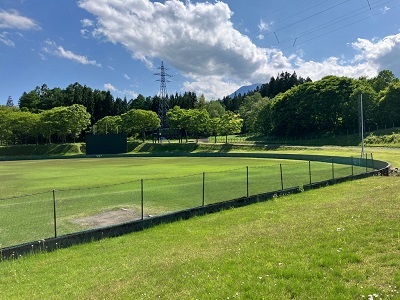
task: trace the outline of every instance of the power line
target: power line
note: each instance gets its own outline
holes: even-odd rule
[[[299,43],[297,43],[297,45],[306,43],[310,41],[314,40],[321,37],[332,33],[338,31],[355,24],[363,21],[370,18],[371,17],[380,14],[380,12],[376,12],[375,14],[357,20],[340,27],[336,28],[332,30],[321,34],[312,38],[306,40]],[[400,5],[398,5],[391,8],[392,9],[399,7],[400,7]],[[290,47],[288,47],[284,49],[288,49]],[[392,1],[387,1],[390,2]]]
[[[280,28],[274,31],[280,31],[288,28],[304,21],[312,18],[330,10],[342,5],[346,3],[352,1],[350,0],[346,0],[340,3],[323,10],[306,17],[302,19],[285,26],[285,27]]]

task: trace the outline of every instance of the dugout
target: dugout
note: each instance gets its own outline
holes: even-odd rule
[[[123,133],[121,134],[106,134],[86,135],[86,155],[112,154],[118,154],[127,152],[127,135]]]

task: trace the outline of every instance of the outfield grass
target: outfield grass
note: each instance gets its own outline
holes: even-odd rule
[[[115,213],[122,210],[129,213],[128,217],[120,222],[141,218],[141,179],[143,179],[144,194],[144,217],[168,213],[203,205],[203,171],[204,173],[204,205],[243,197],[247,195],[247,167],[248,169],[248,191],[250,196],[279,190],[283,187],[287,188],[305,185],[310,182],[308,162],[251,158],[166,157],[162,158],[132,157],[119,158],[46,160],[4,162],[0,167],[0,244],[4,247],[42,239],[54,236],[54,228],[53,199],[56,199],[57,234],[62,235],[87,229],[110,225],[99,221],[91,222],[82,218],[104,214]],[[312,182],[332,179],[332,171],[330,163],[312,162]],[[335,178],[365,172],[364,168],[353,168],[349,166],[335,165]],[[281,167],[283,172],[282,183],[280,173]]]
[[[373,299],[399,299],[400,273],[399,177],[375,177],[332,186],[317,190],[275,199],[271,201],[171,224],[164,225],[141,232],[45,254],[38,254],[12,261],[3,261],[0,266],[0,299],[156,299]],[[355,149],[297,149],[290,152],[333,155],[349,153]],[[374,158],[387,160],[396,166],[400,163],[399,151],[379,149]]]

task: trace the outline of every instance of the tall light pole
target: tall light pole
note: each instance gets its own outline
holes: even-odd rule
[[[363,109],[363,95],[361,94],[360,104],[361,116],[361,132],[362,146],[361,157],[364,157],[364,126]]]

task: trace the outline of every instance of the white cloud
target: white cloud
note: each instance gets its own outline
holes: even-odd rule
[[[309,76],[313,81],[318,80],[325,76],[330,75],[344,76],[348,77],[357,78],[361,76],[375,76],[377,73],[376,69],[371,65],[367,63],[362,63],[354,65],[344,65],[340,63],[339,58],[331,57],[321,62],[309,61],[305,61],[300,58],[297,59],[295,65],[295,70],[298,75],[305,77]]]
[[[238,89],[243,85],[249,84],[250,83],[243,82],[242,84],[238,84],[233,82],[225,81],[221,81],[218,76],[211,76],[207,78],[202,77],[197,79],[193,79],[190,83],[189,81],[184,82],[183,87],[183,91],[197,91],[198,95],[203,94],[207,100],[213,100],[229,95],[234,91]]]
[[[139,95],[135,92],[130,90],[124,90],[122,91],[115,87],[110,83],[106,83],[105,85],[104,83],[104,89],[108,91],[112,92],[119,95],[120,96],[130,96],[131,98],[135,98]]]
[[[121,44],[129,50],[134,58],[142,60],[150,69],[153,65],[153,58],[159,58],[163,60],[169,65],[180,71],[182,75],[194,81],[193,86],[205,86],[209,84],[211,90],[213,82],[224,82],[226,86],[237,86],[244,82],[250,82],[263,71],[269,68],[268,64],[281,66],[271,62],[273,49],[268,52],[272,55],[266,57],[266,49],[259,48],[251,42],[250,38],[236,30],[230,20],[232,13],[228,5],[222,2],[193,4],[189,1],[185,3],[177,0],[171,0],[164,3],[152,2],[148,0],[123,1],[115,0],[80,0],[79,6],[95,15],[98,20],[93,32],[97,36],[112,42]],[[276,74],[276,70],[271,70],[269,74]],[[197,91],[206,94],[210,93],[206,91]],[[221,96],[221,92],[213,96]],[[263,80],[268,76],[264,73]],[[205,84],[198,85],[199,81]],[[212,78],[212,82],[208,81]]]
[[[36,30],[40,29],[40,27],[34,20],[27,17],[21,16],[17,10],[12,10],[6,11],[2,9],[0,11],[0,28],[14,29],[25,30]]]
[[[341,61],[336,57],[331,57],[321,62],[305,61],[298,57],[295,64],[297,73],[302,75],[309,76],[314,80],[317,80],[327,75],[336,75],[357,78],[361,76],[372,77],[376,76],[379,71],[387,69],[391,71],[395,74],[400,74],[400,65],[397,60],[400,56],[400,34],[388,36],[382,39],[374,39],[370,40],[358,38],[357,42],[352,43],[353,48],[357,51],[351,62]]]
[[[69,50],[64,49],[62,46],[57,45],[54,41],[46,40],[45,45],[42,49],[45,53],[57,56],[71,60],[72,60],[81,64],[86,65],[93,65],[101,68],[101,64],[98,63],[94,60],[90,60],[85,56],[76,54]]]
[[[95,16],[97,20],[90,28],[92,36],[121,45],[129,51],[134,59],[142,60],[149,68],[153,68],[153,58],[161,59],[168,65],[176,69],[187,79],[182,88],[193,90],[210,98],[222,97],[231,93],[239,86],[256,82],[267,82],[271,76],[275,76],[282,71],[296,72],[299,76],[308,77],[317,80],[327,75],[335,75],[356,77],[376,75],[379,68],[388,67],[393,70],[398,59],[393,59],[398,52],[399,42],[393,39],[384,43],[380,41],[368,43],[361,39],[353,45],[357,52],[351,62],[345,62],[341,59],[333,57],[319,62],[303,60],[307,53],[301,53],[285,56],[282,51],[274,48],[261,48],[256,46],[249,37],[235,29],[231,20],[232,12],[227,4],[222,1],[195,3],[189,1],[167,0],[162,2],[153,2],[149,0],[79,0],[78,5]],[[259,27],[260,31],[268,31],[269,25],[260,19]]]
[[[371,41],[364,39],[359,38],[356,42],[352,44],[355,50],[356,50],[360,53],[357,56],[357,60],[365,63],[371,66],[376,70],[380,70],[387,69],[392,71],[393,73],[398,74],[400,73],[400,66],[399,62],[400,54],[400,32],[399,34],[388,36],[380,40],[375,40]]]
[[[266,23],[261,19],[258,25],[259,30],[261,31],[265,31],[269,30],[269,25]]]
[[[94,22],[91,20],[87,19],[83,19],[82,21],[81,19],[81,23],[83,27],[90,27],[94,26]]]
[[[80,30],[81,35],[83,38],[87,38],[91,37],[92,33],[89,29],[87,29],[85,28],[92,27],[95,25],[95,22],[91,20],[87,19],[82,19],[81,22],[83,29]]]
[[[130,77],[126,74],[123,75],[123,76],[125,79],[130,80]]]
[[[385,7],[381,9],[381,11],[384,15],[385,14],[391,9],[389,7],[385,6]]]
[[[265,35],[261,34],[257,36],[257,39],[260,40],[264,40],[264,36]]]
[[[104,85],[104,89],[108,91],[112,91],[114,92],[118,90],[112,85],[113,84],[107,83],[105,84]]]
[[[85,29],[81,29],[80,32],[82,37],[85,38],[89,38],[91,33],[89,30]]]
[[[9,38],[9,33],[7,32],[2,32],[4,33],[0,33],[0,42],[6,45],[7,46],[11,47],[15,47],[15,43],[10,39]]]

